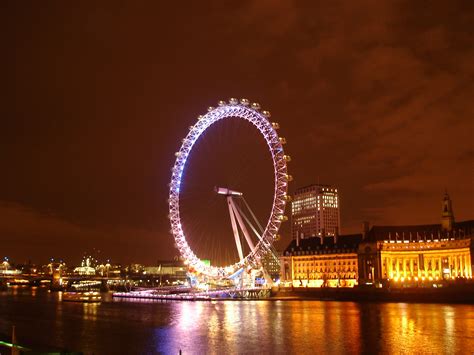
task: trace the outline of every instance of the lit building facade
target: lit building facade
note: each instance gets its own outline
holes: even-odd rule
[[[291,218],[292,228],[292,235],[293,239],[300,238],[306,238],[318,236],[333,236],[339,234],[340,228],[339,199],[337,189],[329,185],[311,185],[297,189],[293,197]]]
[[[4,260],[0,265],[0,274],[3,275],[17,275],[21,274],[21,270],[15,269],[17,268],[12,268],[9,262],[8,258],[4,258]]]
[[[401,226],[374,226],[369,229],[368,224],[364,224],[364,233],[348,236],[297,238],[292,241],[281,257],[281,280],[283,285],[297,287],[352,287],[358,284],[375,284],[380,286],[388,282],[408,286],[415,286],[443,280],[472,279],[473,275],[474,249],[474,220],[455,223],[450,199],[446,193],[443,202],[441,224]]]
[[[443,201],[441,224],[405,226],[374,226],[364,233],[365,239],[359,244],[359,278],[361,283],[372,283],[378,281],[391,281],[412,284],[440,280],[450,280],[460,278],[472,278],[473,274],[474,246],[474,220],[455,223],[450,197],[445,194]]]
[[[354,287],[358,282],[358,245],[362,238],[361,234],[333,237],[315,237],[293,240],[284,252],[281,258],[281,282],[283,285],[297,287]]]
[[[390,227],[386,226],[375,226],[371,228],[366,238],[359,246],[359,258],[360,282],[367,283],[383,280],[392,280],[396,282],[415,283],[426,281],[445,280],[460,278],[472,278],[473,244],[472,232],[474,225],[474,220],[453,224],[453,231],[443,231],[440,225],[403,226]]]
[[[87,275],[91,276],[96,274],[96,270],[93,264],[97,261],[90,256],[84,257],[81,262],[81,266],[74,268],[74,273],[76,273],[80,275]]]
[[[180,260],[168,260],[166,261],[159,261],[156,266],[149,266],[143,267],[142,273],[150,276],[159,277],[160,281],[160,284],[173,283],[186,281],[187,270],[187,266]]]

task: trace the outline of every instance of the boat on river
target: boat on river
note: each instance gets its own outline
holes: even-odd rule
[[[64,292],[62,295],[62,301],[76,302],[91,303],[100,303],[101,301],[101,296],[100,292],[94,291],[88,291],[86,292]]]

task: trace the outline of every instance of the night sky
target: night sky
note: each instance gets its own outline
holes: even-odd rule
[[[30,260],[41,264],[52,256],[76,264],[84,252],[101,249],[101,257],[124,263],[137,262],[150,264],[176,255],[167,218],[167,189],[176,150],[198,115],[222,99],[244,97],[260,103],[281,126],[280,134],[289,141],[284,150],[293,157],[288,167],[294,178],[290,190],[316,182],[334,184],[340,191],[342,233],[359,233],[364,219],[374,224],[406,224],[439,223],[442,197],[446,188],[451,195],[457,220],[473,219],[474,195],[474,1],[264,1],[159,2],[85,2],[3,1],[0,7],[1,75],[0,116],[0,257],[7,256],[19,263]],[[208,201],[218,212],[220,203],[207,187],[222,182],[242,187],[258,214],[265,216],[268,200],[268,154],[257,133],[241,121],[215,128],[199,143],[188,168],[188,186],[202,189],[187,205],[190,230],[203,223]],[[210,212],[206,216],[215,222],[216,234],[229,227],[228,214],[221,218]],[[279,247],[283,248],[290,238],[287,223]]]

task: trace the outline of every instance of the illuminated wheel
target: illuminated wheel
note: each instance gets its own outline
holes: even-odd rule
[[[286,219],[284,213],[287,200],[287,186],[292,177],[287,174],[287,162],[290,158],[284,154],[283,146],[285,139],[279,137],[276,130],[279,128],[277,123],[272,123],[268,120],[270,113],[266,111],[260,111],[260,105],[256,103],[250,104],[248,100],[229,99],[229,103],[220,100],[217,108],[209,107],[207,114],[199,117],[195,125],[190,127],[190,131],[184,139],[181,147],[176,154],[176,160],[173,167],[169,193],[169,217],[171,225],[171,230],[177,247],[190,268],[201,274],[215,278],[227,278],[245,266],[258,267],[261,259],[270,249],[277,236],[278,231],[282,221]],[[186,162],[193,146],[206,129],[218,121],[233,117],[246,120],[254,125],[264,138],[271,154],[274,172],[274,192],[272,208],[268,221],[259,240],[254,249],[240,259],[237,263],[222,267],[206,265],[190,248],[183,231],[180,216],[180,187]]]

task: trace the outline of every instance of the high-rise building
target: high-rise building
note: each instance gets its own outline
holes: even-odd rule
[[[340,230],[339,198],[337,189],[329,185],[315,184],[297,189],[293,197],[291,218],[292,228],[292,235],[293,239],[300,238],[306,238],[316,236],[334,236],[339,234]]]

